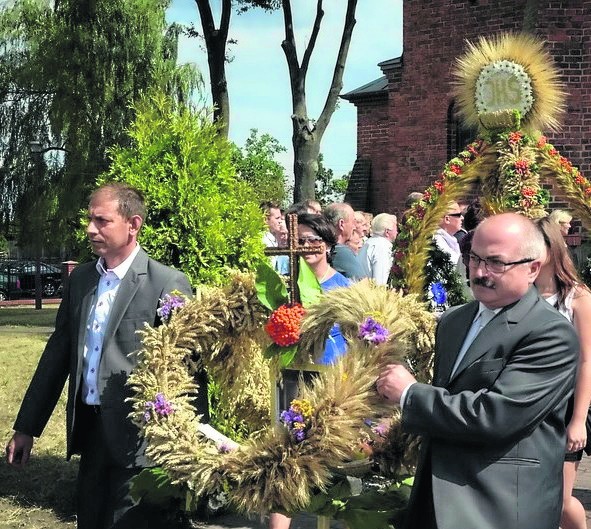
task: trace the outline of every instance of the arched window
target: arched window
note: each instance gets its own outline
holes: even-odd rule
[[[452,101],[448,107],[447,122],[447,158],[448,160],[454,157],[470,143],[476,139],[477,133],[477,128],[466,128],[457,117],[455,114],[455,101]]]

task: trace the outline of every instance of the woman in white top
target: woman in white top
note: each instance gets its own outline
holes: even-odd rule
[[[591,319],[591,293],[579,278],[561,234],[559,226],[547,217],[538,220],[537,224],[543,235],[546,243],[546,258],[539,275],[535,283],[541,295],[575,325],[580,343],[580,354],[574,392],[570,400],[566,418],[567,430],[567,439],[563,479],[563,509],[560,524],[561,529],[587,529],[584,506],[572,495],[577,470],[584,448],[588,455],[591,451],[591,440],[587,439],[586,421],[591,399]]]

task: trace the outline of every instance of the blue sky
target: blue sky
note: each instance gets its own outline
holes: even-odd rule
[[[281,43],[284,37],[282,12],[267,13],[261,10],[251,10],[245,14],[232,16],[229,37],[238,40],[237,44],[230,48],[233,61],[226,66],[231,108],[230,139],[242,146],[252,128],[272,135],[288,150],[277,158],[285,167],[288,174],[292,174],[293,157],[291,143],[291,96],[287,66]],[[356,21],[343,80],[343,94],[382,76],[376,63],[399,56],[402,52],[402,0],[358,0]],[[316,119],[321,111],[331,78],[340,40],[346,5],[345,0],[325,0],[325,15],[309,70],[306,85],[309,118]],[[337,177],[352,169],[356,154],[356,107],[341,99],[322,141],[321,151],[324,155],[325,165],[333,170]],[[294,27],[300,61],[305,44],[310,35],[316,6],[316,0],[293,0]],[[204,45],[197,39],[190,39],[183,36],[180,44],[179,61],[196,63],[207,81],[208,75]],[[194,0],[173,0],[167,16],[168,20],[187,24],[192,22],[200,29],[198,12]],[[212,0],[215,9],[220,2]]]

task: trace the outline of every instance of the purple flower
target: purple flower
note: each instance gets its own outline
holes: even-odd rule
[[[384,327],[372,318],[368,317],[359,327],[359,338],[367,341],[376,345],[387,341],[390,333],[389,330]]]
[[[236,448],[224,440],[223,442],[219,443],[218,447],[218,452],[221,454],[226,454],[234,450]]]
[[[172,404],[166,399],[163,393],[158,393],[154,401],[149,401],[145,403],[145,409],[144,418],[147,423],[152,416],[152,411],[158,415],[162,417],[167,417],[173,413],[174,413],[174,408]]]
[[[177,295],[166,294],[163,299],[160,300],[160,306],[157,310],[157,314],[161,319],[165,323],[169,321],[172,314],[174,310],[183,307],[186,301],[184,297]]]
[[[280,416],[280,420],[287,428],[293,438],[297,443],[301,442],[307,438],[307,432],[309,428],[308,415],[305,414],[308,412],[303,412],[299,404],[303,401],[293,401],[293,402],[289,409],[281,412]]]

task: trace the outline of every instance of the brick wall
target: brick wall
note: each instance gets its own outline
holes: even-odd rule
[[[372,181],[369,196],[369,207],[373,212],[387,211],[399,213],[409,192],[424,189],[437,175],[448,158],[448,114],[451,103],[450,84],[455,58],[463,53],[466,39],[475,41],[479,36],[522,28],[526,0],[475,0],[471,1],[435,0],[404,2],[404,21],[403,65],[383,71],[389,78],[388,98],[357,102],[358,112],[358,157],[372,159]],[[537,33],[548,41],[548,47],[562,71],[568,92],[568,112],[563,121],[565,125],[560,133],[548,135],[551,142],[587,175],[591,177],[591,0],[570,0],[559,2],[541,2],[538,14]]]

